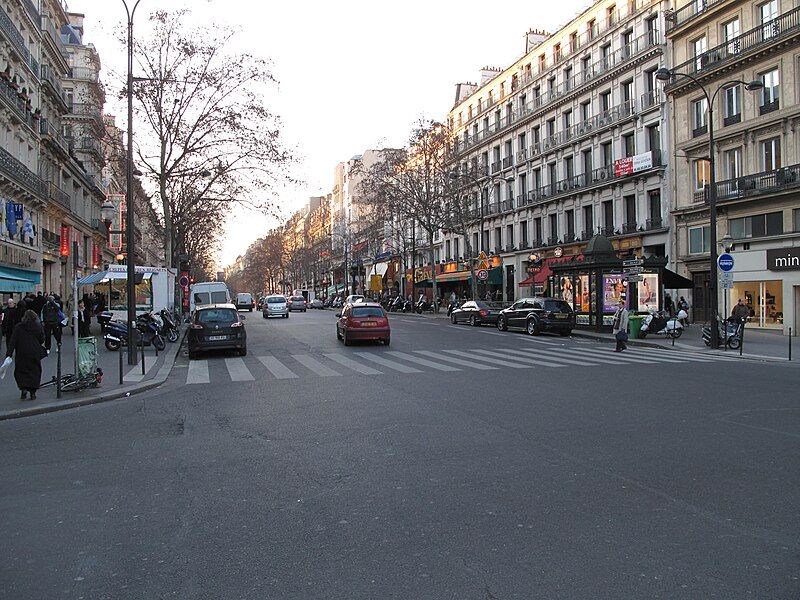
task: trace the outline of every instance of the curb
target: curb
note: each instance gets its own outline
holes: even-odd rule
[[[160,386],[165,382],[172,368],[183,343],[186,332],[185,328],[179,340],[173,344],[174,350],[166,358],[164,363],[159,369],[154,378],[140,383],[121,387],[107,393],[101,393],[97,395],[64,402],[54,402],[34,407],[18,409],[0,414],[0,421],[43,414],[100,403],[131,396],[147,391]]]

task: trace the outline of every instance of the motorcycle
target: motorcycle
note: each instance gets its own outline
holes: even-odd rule
[[[648,335],[658,335],[663,334],[668,337],[677,339],[682,335],[684,326],[679,321],[688,317],[685,311],[681,310],[674,318],[669,318],[662,313],[652,311],[643,319],[640,332],[640,337],[644,339]]]
[[[421,299],[416,305],[415,310],[418,314],[422,314],[424,312],[428,312],[435,313],[435,303],[430,303],[425,299]]]
[[[161,322],[160,334],[170,342],[173,343],[177,341],[179,337],[179,333],[177,325],[171,313],[165,308],[160,311],[159,315]]]
[[[741,321],[730,318],[724,321],[720,320],[718,323],[719,331],[719,339],[721,343],[735,350],[739,348],[741,344],[741,330],[743,326]],[[711,327],[710,323],[706,323],[703,327],[702,332],[702,338],[707,347],[711,345]]]
[[[402,310],[404,303],[402,297],[398,295],[389,305],[388,310],[390,312],[398,312]]]
[[[448,318],[451,314],[458,306],[457,302],[451,300],[448,305],[447,314]]]
[[[151,313],[146,313],[137,317],[136,322],[136,328],[138,335],[143,337],[145,345],[152,345],[159,351],[163,351],[166,346],[165,340],[160,333],[158,324]],[[105,326],[104,337],[104,343],[106,348],[110,351],[118,351],[121,346],[128,346],[128,339],[127,322],[115,320],[109,320]]]
[[[403,307],[403,313],[409,313],[414,311],[414,304],[411,298],[410,297],[404,302]]]

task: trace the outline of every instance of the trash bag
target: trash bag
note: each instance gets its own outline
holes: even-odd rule
[[[96,372],[96,339],[93,337],[78,338],[78,376],[82,377]]]
[[[4,361],[0,367],[0,379],[4,379],[5,376],[11,365],[13,361],[11,357],[6,357]]]

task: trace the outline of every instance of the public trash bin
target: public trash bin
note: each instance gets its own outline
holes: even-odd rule
[[[644,315],[634,315],[629,317],[629,339],[638,339],[640,336],[640,334],[642,323],[645,317]]]

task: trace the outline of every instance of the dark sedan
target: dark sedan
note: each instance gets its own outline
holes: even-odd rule
[[[473,326],[485,324],[496,324],[500,309],[496,304],[481,301],[466,301],[459,307],[453,310],[451,314],[451,322],[454,324],[466,322]]]
[[[536,298],[524,298],[517,301],[511,306],[501,311],[497,320],[497,328],[503,332],[510,328],[523,328],[529,335],[538,335],[543,332],[554,332],[567,337],[575,326],[575,316],[574,312],[568,303],[560,299],[535,297]]]
[[[188,332],[188,341],[189,359],[195,358],[199,352],[204,351],[223,349],[233,349],[238,351],[239,355],[245,356],[247,352],[246,339],[246,333],[243,320],[244,316],[239,314],[234,304],[213,304],[200,306],[193,313]]]

